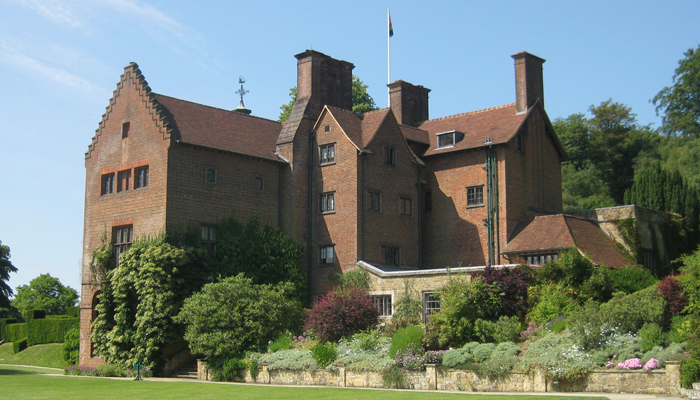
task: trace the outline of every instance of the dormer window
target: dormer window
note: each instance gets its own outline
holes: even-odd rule
[[[439,148],[443,148],[454,147],[455,143],[455,131],[450,131],[452,132],[441,133],[437,135],[438,142],[437,146],[438,150]]]

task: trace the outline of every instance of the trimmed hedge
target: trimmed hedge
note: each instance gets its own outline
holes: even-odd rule
[[[7,341],[11,341],[8,338],[7,327],[8,325],[13,324],[18,322],[17,319],[13,318],[2,318],[4,319],[0,319],[0,339]]]
[[[27,348],[28,347],[27,343],[27,339],[26,337],[18,340],[13,341],[13,350],[15,354]]]
[[[67,315],[70,317],[79,318],[80,310],[80,308],[76,306],[72,307],[69,307],[67,310]]]
[[[43,310],[28,310],[24,315],[26,322],[37,319],[42,319],[46,317],[46,312]]]
[[[14,342],[23,338],[28,338],[27,329],[27,323],[15,323],[13,324],[8,324],[6,327],[6,334],[7,332],[6,341]]]
[[[79,328],[79,319],[77,318],[65,317],[67,318],[50,318],[30,320],[27,324],[27,329],[28,345],[30,346],[38,344],[51,343],[63,343],[66,333],[73,328]]]

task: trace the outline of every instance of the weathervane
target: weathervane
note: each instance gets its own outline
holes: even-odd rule
[[[242,75],[239,77],[240,89],[235,92],[235,93],[240,95],[240,102],[238,107],[235,111],[241,112],[246,114],[250,114],[251,111],[245,107],[243,99],[243,96],[249,92],[249,91],[244,89],[243,84],[246,82]]]

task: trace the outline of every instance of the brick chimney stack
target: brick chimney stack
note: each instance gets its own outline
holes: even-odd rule
[[[428,108],[428,94],[431,90],[422,86],[410,84],[401,80],[388,84],[390,91],[390,106],[399,124],[412,126],[416,126],[429,119]]]
[[[348,110],[352,110],[352,72],[354,65],[348,62],[334,59],[322,53],[312,50],[308,50],[295,56],[297,60],[297,81],[298,99],[307,98],[312,108],[312,112],[319,114],[324,105],[336,107]]]
[[[519,113],[525,112],[539,98],[544,108],[544,98],[542,65],[546,60],[523,51],[511,56],[515,61],[516,93],[516,112]]]

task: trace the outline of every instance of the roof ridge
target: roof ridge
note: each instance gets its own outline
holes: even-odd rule
[[[421,125],[423,124],[446,119],[456,117],[473,114],[476,114],[505,108],[511,106],[515,105],[517,103],[510,103],[502,105],[478,110],[455,114],[453,115],[445,116],[424,121]]]
[[[368,111],[361,114],[365,115],[382,111],[389,110],[390,108],[391,107],[386,107],[384,108],[380,108],[373,110]]]
[[[202,104],[187,100],[177,98],[159,93],[153,92],[154,95],[165,97],[176,100],[200,106],[231,113],[235,113],[242,116],[259,119],[270,122],[273,122],[281,125],[281,123],[273,120],[258,116],[240,113],[232,110],[228,110],[218,107]]]

